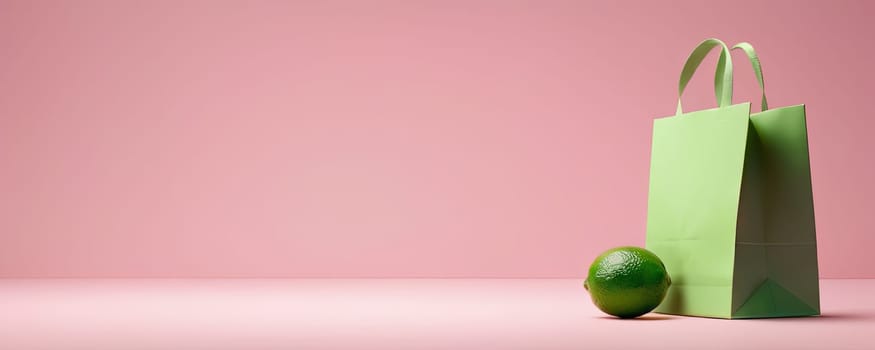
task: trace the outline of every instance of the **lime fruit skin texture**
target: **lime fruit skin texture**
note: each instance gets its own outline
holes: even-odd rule
[[[592,301],[599,309],[608,314],[622,318],[634,318],[650,312],[662,302],[671,283],[670,278],[663,263],[656,255],[649,251],[638,247],[618,247],[605,252],[596,258],[590,267],[588,276],[583,286],[589,291]]]

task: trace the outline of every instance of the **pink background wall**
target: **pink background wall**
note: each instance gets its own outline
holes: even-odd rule
[[[560,277],[581,276],[596,253],[615,245],[644,245],[651,119],[674,113],[677,78],[685,56],[699,40],[713,36],[732,42],[751,40],[760,53],[773,106],[807,103],[822,277],[875,277],[870,251],[875,247],[875,117],[869,104],[875,91],[873,2],[688,2],[671,5],[647,1],[412,1],[177,2],[173,1],[1,1],[0,16],[0,276],[329,276]],[[712,107],[710,59],[707,74],[695,78],[685,105],[692,110]],[[750,67],[736,54],[736,101],[754,100],[758,93]]]

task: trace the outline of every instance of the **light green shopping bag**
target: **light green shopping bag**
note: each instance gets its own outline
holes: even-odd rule
[[[750,103],[732,104],[732,62],[729,48],[718,39],[707,39],[695,48],[685,64],[680,78],[679,96],[706,55],[714,48],[722,49],[714,82],[719,108],[683,113],[679,97],[677,115],[654,120],[646,247],[662,258],[673,281],[665,300],[655,311],[663,313],[723,318],[756,318],[819,315],[819,295],[814,216],[804,105],[769,109],[763,91],[761,113],[751,113]],[[753,64],[760,87],[764,87],[760,64],[751,44],[741,43],[732,48],[743,50]]]

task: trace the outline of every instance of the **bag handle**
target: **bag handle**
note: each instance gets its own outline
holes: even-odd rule
[[[717,46],[721,46],[721,51],[717,65],[717,70],[715,74],[715,93],[719,107],[731,105],[733,87],[732,84],[732,65],[730,51],[726,44],[718,39],[714,38],[710,38],[703,41],[691,52],[682,70],[679,82],[679,94],[676,115],[682,114],[681,97],[687,85],[699,66],[710,51]]]
[[[732,47],[732,50],[740,49],[745,53],[751,63],[759,85],[761,89],[761,111],[765,111],[768,109],[768,105],[765,92],[764,82],[761,64],[759,59],[752,45],[746,42],[742,42]]]

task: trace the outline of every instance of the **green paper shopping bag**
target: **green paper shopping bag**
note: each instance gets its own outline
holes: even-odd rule
[[[721,50],[714,82],[719,108],[683,113],[679,97],[676,115],[654,120],[653,131],[646,246],[664,261],[673,282],[664,301],[655,311],[663,313],[723,318],[753,318],[819,315],[819,295],[814,216],[804,105],[769,109],[763,92],[760,113],[751,113],[750,103],[732,104],[732,62],[729,48],[718,39],[707,39],[694,49],[683,68],[679,85],[679,96],[706,55],[715,47]],[[751,44],[743,43],[732,48],[744,51],[752,63],[760,86],[765,91],[760,63]]]

